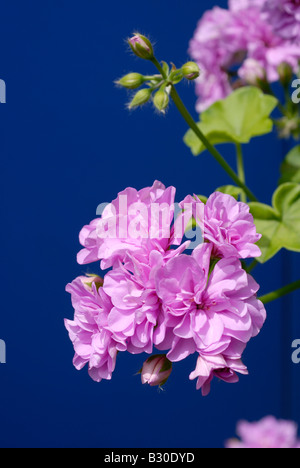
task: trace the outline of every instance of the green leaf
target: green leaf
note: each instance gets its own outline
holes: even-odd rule
[[[206,204],[206,203],[208,199],[209,198],[203,195],[197,195],[200,200],[201,202],[202,200],[202,203]]]
[[[248,143],[254,137],[266,134],[271,132],[273,128],[273,122],[270,118],[270,115],[278,103],[277,99],[271,96],[265,94],[259,89],[255,87],[243,87],[233,92],[230,96],[223,100],[214,103],[211,107],[201,114],[201,121],[197,124],[208,140],[214,145],[231,142],[234,143]],[[184,141],[195,156],[203,152],[206,148],[193,131],[189,130],[184,137]]]
[[[169,65],[164,61],[161,62],[162,68],[163,70],[167,77],[169,75],[170,71]],[[161,80],[161,77],[160,78]]]
[[[226,185],[221,187],[220,187],[215,190],[216,192],[220,192],[224,194],[227,194],[232,196],[237,200],[239,199],[240,195],[242,195],[244,191],[243,190],[242,188],[236,186],[230,185]]]
[[[262,256],[258,259],[262,264],[269,260],[283,248],[296,252],[300,252],[300,185],[295,183],[284,183],[274,192],[272,206],[254,202],[249,204],[258,232],[262,234],[262,239],[257,243],[262,251]]]
[[[289,152],[281,166],[281,172],[282,176],[280,180],[281,185],[282,183],[291,182],[300,183],[300,146],[296,146]]]

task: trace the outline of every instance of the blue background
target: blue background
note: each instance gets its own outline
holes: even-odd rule
[[[249,344],[244,358],[251,376],[242,378],[237,385],[214,382],[211,394],[204,399],[187,377],[196,364],[194,356],[177,364],[163,392],[141,384],[136,374],[145,357],[120,353],[113,380],[96,384],[88,376],[86,369],[78,373],[72,366],[73,350],[62,321],[73,314],[69,295],[64,292],[66,283],[87,271],[95,271],[94,266],[83,267],[76,264],[76,254],[79,249],[78,234],[82,226],[94,218],[98,204],[114,199],[117,193],[128,186],[139,188],[151,185],[156,178],[177,188],[177,202],[189,193],[210,194],[217,187],[231,182],[207,152],[195,159],[181,141],[187,127],[172,104],[165,118],[155,114],[150,105],[135,112],[128,112],[125,105],[129,99],[127,92],[116,88],[113,81],[130,71],[151,72],[151,65],[130,55],[124,40],[135,30],[148,34],[155,43],[158,58],[173,62],[179,66],[188,59],[188,43],[203,12],[212,6],[212,1],[180,1],[117,2],[49,0],[39,1],[1,0],[0,54],[0,77],[7,83],[7,105],[0,105],[1,177],[1,299],[0,336],[7,344],[7,365],[0,365],[0,447],[187,447],[222,447],[225,439],[233,436],[238,419],[257,420],[268,414],[299,421],[299,368],[291,362],[291,342],[300,337],[298,310],[299,294],[268,306],[268,319],[262,333]],[[279,164],[286,149],[275,134],[253,140],[245,150],[248,184],[262,201],[269,203],[279,177]],[[258,268],[255,274],[264,294],[297,277],[297,256],[281,254],[266,265]],[[178,90],[196,119],[194,85],[181,84]],[[234,164],[233,148],[226,146],[220,148],[230,163]],[[226,6],[227,1],[215,1],[220,6]]]

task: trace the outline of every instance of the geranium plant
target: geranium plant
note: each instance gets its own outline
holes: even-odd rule
[[[281,168],[282,176],[271,206],[261,203],[247,183],[242,147],[254,138],[271,132],[275,125],[281,138],[299,138],[300,106],[291,99],[291,84],[299,72],[300,50],[300,0],[230,0],[228,9],[215,8],[203,15],[190,45],[191,60],[180,68],[157,59],[153,46],[147,37],[136,32],[127,42],[135,55],[149,62],[149,76],[131,72],[118,80],[118,85],[134,92],[128,107],[135,110],[150,101],[159,112],[165,113],[172,100],[189,128],[183,139],[195,157],[208,150],[232,180],[232,185],[220,187],[210,196],[190,194],[178,204],[174,203],[176,190],[155,180],[153,186],[141,189],[127,188],[111,203],[103,207],[97,218],[83,228],[80,234],[80,242],[83,248],[78,255],[78,264],[99,263],[106,272],[103,278],[99,275],[79,277],[67,286],[75,311],[74,319],[64,321],[75,350],[74,365],[78,370],[88,364],[90,376],[95,380],[111,379],[119,352],[144,353],[150,355],[141,369],[142,382],[162,386],[171,374],[173,364],[195,354],[195,370],[191,370],[190,379],[197,379],[197,387],[207,396],[214,376],[228,383],[238,382],[238,373],[247,374],[248,370],[241,359],[248,342],[259,333],[266,318],[265,304],[300,288],[300,280],[262,297],[258,294],[259,286],[251,275],[257,263],[266,263],[283,248],[300,253],[300,150],[297,144],[287,156]],[[197,105],[200,115],[196,123],[179,96],[177,87],[182,80],[196,81]],[[229,165],[216,146],[222,143],[231,144],[237,160],[237,170]],[[191,231],[197,242],[192,241]]]

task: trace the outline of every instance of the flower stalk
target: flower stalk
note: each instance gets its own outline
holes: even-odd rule
[[[239,143],[236,144],[237,164],[238,176],[240,179],[244,184],[246,183],[246,179],[244,163],[242,147],[243,146]],[[241,194],[241,201],[245,203],[247,203],[247,197],[243,190],[243,192]]]
[[[257,201],[257,199],[250,189],[246,185],[238,176],[235,172],[219,152],[208,140],[200,129],[187,109],[181,99],[177,91],[172,83],[170,83],[172,87],[170,95],[177,108],[184,119],[189,126],[211,154],[231,178],[245,193],[251,201]],[[154,56],[151,61],[155,66],[161,74],[164,80],[168,80],[168,77],[158,61]]]
[[[263,296],[259,298],[260,300],[263,304],[267,304],[285,296],[299,289],[300,289],[300,280],[297,281],[292,283],[286,286],[268,294]]]

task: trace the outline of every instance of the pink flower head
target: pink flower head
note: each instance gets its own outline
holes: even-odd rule
[[[177,362],[194,353],[199,355],[197,366],[189,378],[197,378],[197,388],[201,388],[205,395],[209,392],[211,380],[215,376],[227,382],[238,381],[237,373],[247,373],[246,367],[242,364],[241,356],[249,340],[258,334],[266,317],[264,306],[257,298],[258,284],[243,269],[239,259],[259,255],[260,251],[255,244],[260,237],[257,233],[247,205],[236,201],[233,197],[219,193],[212,194],[205,205],[196,197],[189,196],[179,204],[180,214],[173,223],[175,189],[171,187],[167,189],[158,181],[153,186],[139,191],[129,188],[119,194],[118,198],[105,208],[101,217],[82,230],[80,237],[84,249],[78,255],[79,264],[100,260],[103,269],[112,267],[106,274],[103,280],[96,276],[79,277],[67,286],[75,312],[73,321],[64,320],[75,350],[74,365],[78,370],[88,364],[91,377],[95,380],[110,379],[115,366],[117,353],[122,350],[134,354],[146,352],[151,355],[154,347],[168,352],[165,361]],[[183,242],[183,235],[192,216],[201,228],[203,243],[195,248],[191,256],[182,254],[190,242]],[[156,372],[163,361],[151,362],[155,365],[150,373],[147,360],[142,378],[155,386],[164,372]],[[126,210],[122,205],[126,197]]]
[[[135,35],[128,40],[128,42],[133,52],[140,58],[150,60],[153,58],[153,48],[151,43],[148,38],[138,33],[135,34]]]
[[[278,36],[287,41],[295,43],[300,47],[300,0],[265,0],[263,8],[263,12],[265,13],[267,21],[271,24],[273,29]]]
[[[201,71],[201,75],[196,81],[196,91],[200,98],[197,104],[197,109],[200,113],[215,102],[228,96],[232,89],[225,69],[234,62],[235,50],[228,48],[228,43],[232,44],[233,37],[231,33],[232,29],[232,17],[229,11],[216,7],[214,9],[205,13],[202,19],[199,23],[193,38],[190,43],[189,51],[192,58],[198,64]],[[228,31],[228,37],[223,36]]]
[[[170,246],[180,244],[183,235],[178,239],[174,239],[174,228],[172,224],[174,212],[175,187],[166,188],[162,183],[155,181],[153,186],[139,191],[132,188],[128,188],[119,194],[116,200],[106,206],[100,218],[93,221],[82,229],[80,236],[80,242],[85,248],[78,253],[78,263],[85,264],[101,260],[101,268],[106,269],[121,261],[125,261],[129,252],[131,255],[148,256],[153,249],[164,253],[168,251]]]
[[[218,257],[234,257],[242,259],[260,257],[262,253],[256,244],[262,236],[256,232],[256,227],[248,205],[238,201],[232,196],[218,192],[214,192],[208,199],[202,211],[197,209],[198,205],[203,206],[202,202],[195,194],[194,197],[188,196],[181,204],[188,203],[193,206],[193,213],[196,213],[195,219],[197,224],[201,225],[204,232],[204,239],[213,245],[213,256]]]
[[[155,341],[154,335],[161,313],[161,304],[155,290],[153,278],[154,271],[162,264],[162,256],[157,252],[150,253],[150,261],[149,265],[141,264],[133,259],[136,267],[134,273],[129,272],[125,267],[121,265],[106,274],[103,288],[105,292],[111,299],[113,306],[108,316],[108,324],[109,328],[118,339],[120,341],[126,341],[128,351],[133,354],[145,352],[149,354],[152,353],[154,341]]]
[[[196,92],[199,97],[196,107],[200,113],[217,101],[225,98],[238,86],[251,83],[257,78],[265,77],[271,83],[279,80],[278,66],[286,62],[296,74],[299,70],[300,48],[300,5],[299,0],[230,0],[228,10],[217,7],[205,13],[198,25],[190,44],[189,53],[201,68],[202,74],[196,82]]]
[[[107,327],[107,319],[112,306],[110,299],[104,292],[101,286],[102,280],[98,277],[79,277],[66,287],[66,291],[71,294],[73,306],[75,310],[74,320],[65,320],[65,324],[74,347],[75,353],[73,363],[76,369],[80,370],[87,364],[89,364],[89,374],[93,380],[99,382],[103,379],[110,380],[115,367],[117,352],[126,350],[126,346],[124,342],[118,342],[114,340],[112,334]]]
[[[266,0],[229,0],[229,9],[232,11],[236,11],[245,10],[249,8],[259,8],[259,9],[265,5]]]
[[[240,359],[233,359],[225,357],[221,355],[211,356],[203,356],[199,355],[195,371],[190,374],[190,379],[193,380],[197,378],[197,389],[202,389],[202,395],[207,396],[210,392],[211,381],[215,377],[228,383],[235,383],[239,381],[239,379],[236,372],[247,375],[248,371]]]
[[[262,256],[259,248],[256,244],[262,236],[256,232],[256,227],[248,205],[244,203],[236,201],[235,197],[215,191],[209,198],[205,206],[205,238],[214,245],[214,252],[217,256],[228,257],[233,256],[243,259]]]
[[[244,421],[240,422],[237,427],[237,433],[241,440],[235,439],[228,440],[226,443],[226,448],[274,448],[278,449],[295,448],[300,448],[300,439],[297,438],[297,433],[298,427],[293,421],[278,420],[272,416],[268,416],[257,422],[251,423]]]
[[[266,78],[266,72],[260,62],[252,58],[247,58],[241,68],[239,70],[239,75],[242,80],[246,83],[250,84],[251,85],[255,85],[260,81],[264,81]]]
[[[141,371],[141,376],[142,384],[148,383],[151,386],[161,386],[165,384],[170,375],[172,371],[172,363],[167,359],[165,355],[154,355],[147,359],[144,364]]]
[[[133,354],[145,352],[151,354],[153,350],[153,346],[160,344],[164,337],[165,331],[164,316],[162,312],[162,305],[156,290],[156,274],[170,259],[181,255],[181,249],[186,246],[184,245],[176,250],[171,250],[167,255],[163,255],[159,252],[154,250],[149,254],[149,258],[139,257],[128,255],[128,263],[122,265],[121,263],[105,275],[103,287],[104,292],[111,298],[113,306],[107,318],[109,328],[117,339],[122,342],[126,341],[127,347],[127,351]]]
[[[254,279],[243,270],[239,260],[232,257],[219,260],[210,273],[212,245],[205,243],[194,250],[192,256],[182,255],[170,260],[165,266],[156,272],[157,293],[162,301],[165,318],[165,337],[157,349],[166,349],[171,348],[167,355],[168,359],[173,362],[179,361],[196,352],[205,357],[214,357],[222,355],[224,359],[240,360],[241,355],[250,339],[258,334],[266,318],[266,314],[263,304],[257,299],[256,294],[259,288]],[[211,372],[205,379],[210,379]],[[216,367],[211,370],[220,370]],[[227,364],[226,369],[231,366]]]

